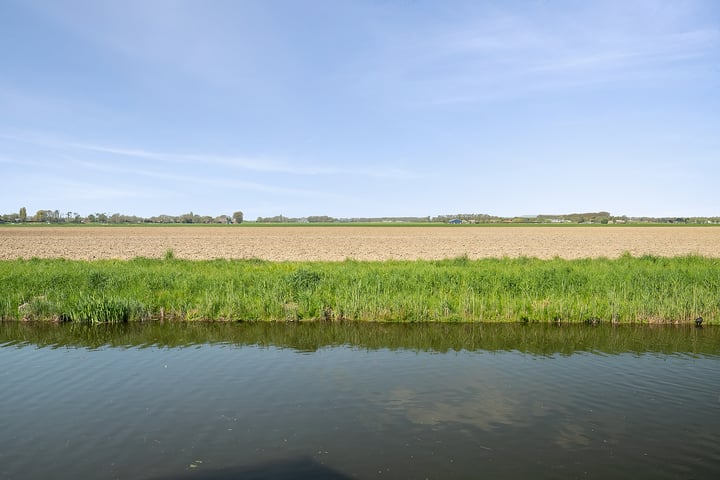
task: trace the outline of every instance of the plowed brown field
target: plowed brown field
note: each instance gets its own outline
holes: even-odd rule
[[[543,258],[561,257],[565,258],[616,257],[625,252],[637,255],[673,256],[691,254],[720,257],[720,228],[710,227],[467,227],[266,227],[247,226],[233,227],[20,227],[0,227],[0,259],[28,258],[33,257],[79,259],[127,259],[139,256],[162,257],[168,249],[172,249],[176,257],[190,259],[233,258],[257,258],[269,260],[324,260],[337,261],[346,259],[373,260],[441,259],[466,255],[470,258],[525,256]]]

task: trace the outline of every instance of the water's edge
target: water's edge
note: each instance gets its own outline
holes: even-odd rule
[[[348,346],[372,350],[383,349],[439,352],[458,351],[516,351],[544,355],[589,352],[608,354],[633,353],[658,353],[720,356],[720,327],[710,326],[699,328],[686,325],[562,325],[506,323],[502,324],[475,324],[422,323],[411,324],[340,322],[281,323],[267,322],[153,322],[91,325],[85,324],[57,324],[41,322],[0,322],[0,346],[76,347],[80,348],[119,347],[177,347],[208,344],[224,344],[240,346],[271,346],[307,352],[334,346]]]

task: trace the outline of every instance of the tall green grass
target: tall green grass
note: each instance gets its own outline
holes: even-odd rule
[[[225,260],[197,261],[177,260],[170,252],[164,260],[139,258],[128,261],[13,260],[0,262],[0,319],[48,320],[102,323],[153,319],[275,321],[344,320],[408,322],[549,322],[684,323],[702,315],[707,323],[720,323],[720,260],[695,256],[669,258],[626,255],[618,259],[544,260],[530,258],[470,260],[464,257],[442,261],[336,262],[269,262],[258,260]]]

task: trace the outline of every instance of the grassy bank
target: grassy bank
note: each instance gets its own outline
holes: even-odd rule
[[[254,260],[184,261],[168,257],[162,260],[140,258],[128,261],[13,260],[0,262],[0,319],[53,320],[100,323],[156,319],[202,320],[346,320],[416,322],[428,321],[481,322],[533,321],[566,323],[592,321],[628,323],[683,323],[702,315],[708,323],[720,323],[720,260],[692,256],[672,258],[623,256],[617,259],[562,260],[501,259],[394,262],[269,262]]]

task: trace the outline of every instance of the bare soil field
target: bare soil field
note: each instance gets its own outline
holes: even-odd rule
[[[706,227],[528,227],[336,227],[206,227],[200,226],[178,227],[42,227],[8,226],[0,229],[0,259],[32,258],[105,259],[128,259],[136,257],[163,257],[168,249],[172,249],[176,257],[185,259],[254,258],[277,261],[312,261],[442,259],[466,255],[470,258],[501,257],[576,258],[617,257],[626,252],[636,255],[676,256],[690,254],[720,257],[720,228]]]

